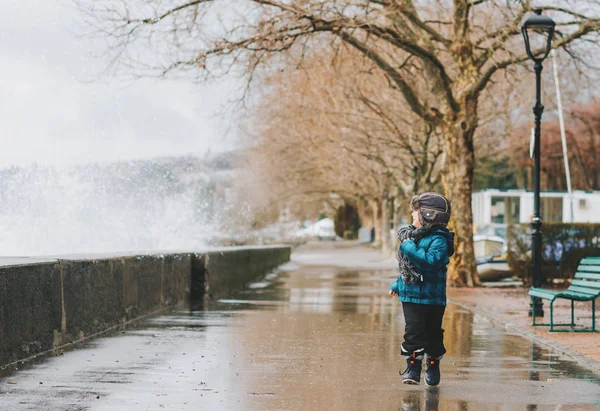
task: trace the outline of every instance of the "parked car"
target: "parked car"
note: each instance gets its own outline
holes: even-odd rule
[[[325,218],[320,220],[316,223],[296,232],[295,236],[299,238],[315,238],[319,240],[336,240],[337,238],[334,227],[334,221],[329,218]]]
[[[334,222],[331,218],[327,218],[321,220],[315,224],[316,228],[316,236],[319,241],[324,240],[329,240],[336,241],[336,235],[334,227]]]

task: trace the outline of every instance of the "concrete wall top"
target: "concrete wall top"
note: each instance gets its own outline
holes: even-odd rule
[[[166,256],[181,255],[201,255],[207,253],[247,250],[289,248],[289,245],[282,244],[280,245],[276,244],[274,245],[260,245],[238,246],[208,247],[198,250],[165,250],[120,252],[116,253],[89,253],[24,257],[0,257],[0,267],[16,266],[47,263],[56,263],[60,261],[85,261],[117,259],[134,257],[141,258],[157,257],[161,258]]]
[[[272,245],[258,245],[238,246],[216,247],[209,248],[208,247],[200,251],[193,252],[195,254],[212,253],[217,252],[246,250],[269,249],[291,248],[289,245],[281,244],[276,244]]]
[[[59,261],[56,259],[49,258],[27,257],[0,257],[0,267],[11,267],[20,266],[33,265],[53,263],[57,263]]]

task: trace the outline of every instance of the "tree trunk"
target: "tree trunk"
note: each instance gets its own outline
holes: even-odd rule
[[[368,205],[364,205],[363,201],[358,201],[357,204],[357,210],[361,227],[366,228],[371,226],[370,223],[371,218],[369,209]]]
[[[393,211],[393,216],[392,218],[394,231],[391,236],[391,246],[392,250],[395,253],[399,246],[399,240],[397,234],[397,230],[399,229],[399,225],[400,218],[398,205],[400,200],[398,196],[392,199],[393,205],[392,209]]]
[[[369,203],[371,207],[373,219],[373,226],[375,230],[375,234],[374,245],[380,245],[381,241],[381,209],[380,205],[377,200],[370,200]]]
[[[474,252],[473,236],[472,193],[474,182],[474,167],[475,159],[473,143],[473,136],[477,126],[476,101],[470,105],[465,104],[452,122],[445,124],[442,128],[446,142],[446,162],[443,178],[444,186],[452,204],[452,211],[451,228],[455,233],[455,242],[456,250],[450,264],[448,280],[450,286],[471,287],[481,284],[477,273]]]
[[[391,247],[389,231],[389,223],[390,215],[389,211],[390,207],[390,202],[387,198],[383,198],[381,208],[381,240],[382,250],[386,255],[391,251]]]

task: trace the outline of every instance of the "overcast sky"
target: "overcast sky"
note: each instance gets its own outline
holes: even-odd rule
[[[76,12],[66,0],[1,0],[0,28],[0,129],[3,144],[0,150],[0,167],[16,164],[22,165],[34,163],[66,164],[180,154],[202,155],[207,150],[218,151],[233,147],[237,128],[232,129],[227,105],[234,82],[200,86],[188,82],[147,79],[129,83],[106,77],[99,81],[89,82],[106,64],[91,57],[90,43],[74,35]]]

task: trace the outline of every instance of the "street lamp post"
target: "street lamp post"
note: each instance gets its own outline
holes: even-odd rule
[[[528,57],[533,60],[536,77],[536,102],[533,108],[535,119],[534,150],[534,213],[532,221],[532,283],[533,287],[540,287],[541,283],[542,243],[542,235],[541,230],[542,222],[540,210],[540,135],[541,119],[544,108],[541,102],[541,73],[543,68],[542,63],[551,50],[551,44],[555,26],[555,22],[549,17],[541,15],[541,10],[536,10],[534,15],[530,16],[524,23],[522,27],[522,32]],[[542,301],[538,298],[534,298],[532,304],[529,315],[543,316],[543,310]],[[532,43],[539,48],[531,49]]]

